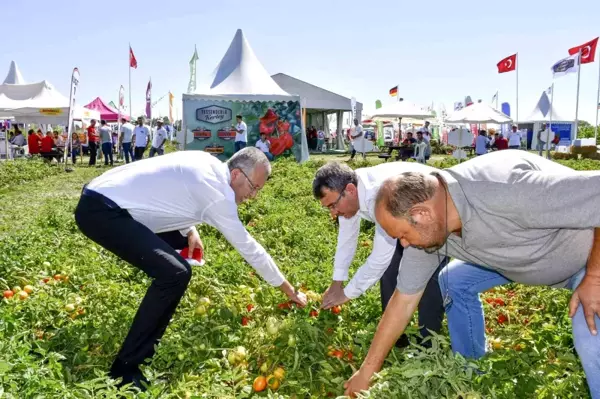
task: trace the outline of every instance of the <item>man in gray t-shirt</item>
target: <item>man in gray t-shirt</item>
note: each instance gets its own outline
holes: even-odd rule
[[[107,124],[105,120],[101,120],[101,126],[99,130],[99,134],[101,143],[102,153],[104,154],[105,166],[108,166],[110,161],[110,166],[113,166],[113,155],[112,134],[112,130]]]
[[[484,318],[479,293],[496,286],[513,282],[535,285],[544,285],[575,290],[568,309],[573,323],[574,342],[586,374],[592,398],[600,398],[600,338],[596,329],[600,324],[600,191],[600,171],[580,172],[524,151],[507,150],[488,154],[448,169],[430,174],[405,173],[389,179],[382,184],[376,200],[376,218],[387,234],[400,240],[407,249],[401,263],[396,290],[385,312],[369,352],[361,368],[348,383],[347,394],[367,389],[370,377],[379,370],[388,351],[407,325],[420,299],[426,284],[437,266],[438,253],[456,258],[438,276],[448,319],[448,325],[453,349],[466,357],[477,358],[484,355],[486,348]]]

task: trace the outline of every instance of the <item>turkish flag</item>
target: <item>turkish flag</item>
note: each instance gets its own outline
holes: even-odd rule
[[[517,55],[518,54],[514,54],[508,57],[507,57],[500,61],[497,65],[498,69],[498,73],[504,73],[513,71],[516,69]]]
[[[131,68],[133,68],[137,69],[137,61],[135,57],[131,47],[129,49],[129,63]]]
[[[582,45],[569,49],[569,55],[576,55],[581,49],[581,57],[580,64],[591,63],[595,61],[596,48],[598,43],[599,38],[598,37]]]

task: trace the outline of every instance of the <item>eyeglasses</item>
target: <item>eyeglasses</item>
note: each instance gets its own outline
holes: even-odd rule
[[[248,176],[242,169],[238,169],[245,177],[251,187],[251,193],[257,193],[259,189],[251,180]]]
[[[332,203],[324,207],[330,211],[336,209],[339,202],[344,195],[346,188],[344,187],[340,193],[337,199]]]

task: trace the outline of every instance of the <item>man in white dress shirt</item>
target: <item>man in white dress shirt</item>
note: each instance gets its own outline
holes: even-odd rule
[[[177,152],[115,168],[94,179],[84,187],[75,215],[76,224],[87,237],[149,275],[153,280],[138,310],[128,334],[110,370],[112,378],[122,378],[121,384],[131,383],[143,389],[147,381],[139,369],[139,365],[154,354],[154,349],[165,331],[191,279],[191,265],[176,251],[187,246],[191,252],[203,244],[194,225],[204,223],[216,227],[268,284],[280,288],[290,300],[302,306],[306,305],[306,297],[294,290],[265,250],[247,231],[238,216],[237,205],[256,196],[264,185],[271,171],[270,163],[262,152],[253,146],[240,151],[224,163],[208,153],[197,151]]]
[[[234,145],[234,153],[236,153],[247,146],[247,126],[243,119],[242,115],[237,115],[236,118],[237,123],[236,128],[236,135]]]
[[[167,138],[167,132],[163,125],[163,121],[158,119],[157,124],[157,129],[154,134],[152,140],[152,145],[150,149],[149,156],[151,159],[155,154],[162,155],[164,154],[164,144]]]
[[[417,163],[398,162],[383,164],[377,166],[353,170],[347,165],[331,161],[319,169],[313,182],[313,194],[334,217],[338,217],[339,227],[337,247],[334,261],[333,282],[324,295],[322,307],[326,309],[345,303],[361,295],[379,280],[382,308],[385,309],[396,287],[398,272],[404,249],[397,240],[389,236],[375,220],[375,199],[380,186],[386,179],[409,171],[418,171],[429,173],[437,169]],[[420,332],[423,338],[429,335],[428,329],[440,333],[444,310],[436,273],[431,278],[419,307],[419,318]],[[344,289],[343,284],[348,278],[349,269],[355,254],[362,218],[375,224],[375,233],[372,253],[354,275]],[[398,341],[397,346],[408,346],[408,340],[405,335]],[[438,270],[447,263],[441,258]]]
[[[133,139],[135,147],[134,152],[135,160],[141,160],[147,147],[149,142],[150,132],[147,126],[144,125],[144,119],[139,116],[137,125],[134,129],[133,134]]]
[[[262,132],[261,131],[260,137],[255,146],[262,151],[269,160],[269,161],[273,161],[274,157],[270,151],[271,142],[267,139],[266,133]]]
[[[521,133],[518,129],[517,125],[513,125],[512,127],[512,131],[509,133],[508,137],[509,145],[509,149],[520,149],[521,145],[522,137]]]

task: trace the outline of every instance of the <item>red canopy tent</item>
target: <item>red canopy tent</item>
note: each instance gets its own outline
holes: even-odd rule
[[[100,112],[102,119],[108,122],[118,122],[119,115],[118,111],[106,104],[98,97],[84,107]],[[126,120],[130,120],[128,115],[121,114],[121,118],[125,118]]]

